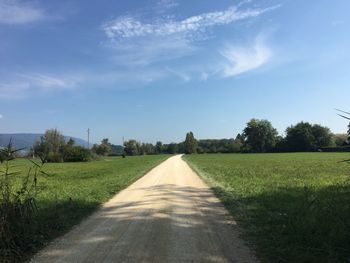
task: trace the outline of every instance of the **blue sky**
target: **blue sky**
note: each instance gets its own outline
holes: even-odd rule
[[[0,133],[33,132],[43,132],[48,128],[57,128],[67,135],[86,138],[86,130],[90,127],[93,142],[108,136],[113,143],[121,143],[123,136],[149,142],[160,140],[166,143],[183,140],[186,132],[192,130],[197,138],[230,138],[241,132],[248,120],[252,118],[268,119],[282,134],[286,127],[303,120],[328,126],[336,133],[346,132],[346,121],[336,116],[335,107],[349,111],[350,55],[350,2],[346,0],[309,0],[252,0],[230,1],[198,0],[66,1],[48,1],[0,0]]]

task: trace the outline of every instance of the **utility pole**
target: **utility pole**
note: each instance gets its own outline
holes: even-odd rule
[[[89,150],[90,148],[90,130],[88,127],[87,133],[88,147]]]
[[[123,147],[124,145],[124,135],[122,139]]]

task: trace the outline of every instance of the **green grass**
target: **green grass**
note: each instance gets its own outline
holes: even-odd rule
[[[30,244],[25,244],[26,250],[21,252],[26,257],[36,251],[49,241],[67,231],[74,225],[90,214],[115,194],[135,181],[151,169],[169,157],[165,155],[155,155],[151,156],[139,156],[123,158],[119,157],[110,157],[95,161],[83,163],[73,163],[45,164],[43,170],[49,175],[41,175],[38,179],[38,193],[35,199],[38,210],[36,217],[36,223],[32,225],[34,234],[30,236]],[[32,164],[27,160],[23,159],[19,159],[12,162],[15,166],[14,170],[23,171],[27,170]],[[21,179],[17,176],[16,180],[18,185]]]
[[[244,237],[254,245],[259,258],[266,262],[350,262],[350,163],[341,161],[350,159],[350,153],[290,153],[286,154],[240,154],[186,155],[184,158],[201,176],[212,188],[243,229]]]

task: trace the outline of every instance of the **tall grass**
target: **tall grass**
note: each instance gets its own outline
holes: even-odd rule
[[[16,154],[19,150],[13,149],[11,141],[6,148],[0,150],[1,161],[4,165],[0,171],[0,251],[0,262],[14,262],[21,258],[30,244],[35,245],[32,236],[37,227],[36,216],[37,209],[35,199],[37,191],[37,186],[38,176],[45,173],[42,171],[43,163],[38,163],[32,162],[31,166],[23,175],[13,163]],[[20,184],[14,183],[17,176],[22,176],[22,181]]]

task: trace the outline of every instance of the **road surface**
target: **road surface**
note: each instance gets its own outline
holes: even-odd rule
[[[254,255],[239,237],[239,233],[234,221],[229,217],[227,212],[212,192],[203,182],[178,155],[170,158],[152,170],[129,187],[122,191],[109,201],[100,209],[67,234],[50,244],[33,258],[31,262],[153,262],[256,262]]]

